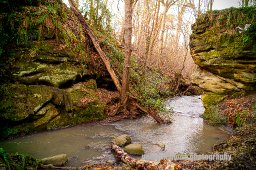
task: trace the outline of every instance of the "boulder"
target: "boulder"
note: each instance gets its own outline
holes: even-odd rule
[[[6,84],[1,86],[1,91],[3,91],[2,95],[3,95],[1,100],[0,103],[0,109],[1,111],[0,118],[16,122],[21,121],[27,118],[36,114],[46,104],[51,100],[53,95],[51,89],[46,86],[41,86],[33,85],[29,86],[18,84]]]
[[[99,98],[98,94],[96,92],[96,88],[91,89],[91,85],[88,88],[88,83],[86,82],[84,83],[82,83],[76,84],[70,88],[69,87],[66,91],[69,97],[70,97],[71,103],[73,106],[80,107],[85,107],[90,103],[97,101]],[[96,86],[96,82],[95,80],[88,80],[89,84],[95,84],[95,85],[92,86]]]
[[[126,146],[125,145],[124,151],[132,155],[139,155],[139,156],[144,154],[144,150],[141,144],[130,144]]]
[[[112,141],[113,143],[121,147],[124,146],[129,145],[127,144],[131,144],[131,137],[129,135],[125,134],[123,135],[119,135],[121,136],[115,137]]]
[[[193,74],[192,79],[193,83],[197,84],[199,87],[208,91],[218,93],[222,93],[230,91],[238,91],[243,88],[245,88],[243,84],[239,82],[219,76],[205,70],[198,68],[197,68]]]
[[[39,119],[34,122],[33,121],[34,127],[36,127],[47,124],[47,123],[59,114],[58,110],[56,109],[54,105],[50,104],[48,104],[48,105],[41,109],[38,113],[38,114],[43,115],[44,115],[43,117]]]
[[[48,64],[37,62],[28,62],[24,63],[23,60],[20,60],[20,63],[16,64],[16,71],[13,75],[14,78],[21,83],[28,84],[45,84],[57,87],[63,86],[69,83],[71,83],[71,84],[83,76],[84,72],[84,70],[79,66],[75,66],[71,63],[65,62],[67,63],[53,64]]]
[[[190,39],[190,45],[191,55],[201,71],[197,71],[194,76],[193,82],[208,91],[222,93],[234,90],[239,90],[243,89],[248,90],[255,90],[256,76],[256,44],[255,46],[256,38],[256,8],[252,7],[247,8],[231,8],[218,11],[209,12],[198,17],[195,24],[192,27],[192,33]],[[247,29],[242,32],[237,31],[238,26],[243,28],[247,25],[251,25]]]
[[[55,156],[44,158],[40,161],[42,161],[42,164],[47,165],[52,164],[54,166],[64,166],[65,164],[66,162],[67,164],[68,158],[66,154],[60,154]]]
[[[163,152],[165,149],[165,144],[161,143],[159,143],[155,144],[159,147],[160,147],[160,148]]]

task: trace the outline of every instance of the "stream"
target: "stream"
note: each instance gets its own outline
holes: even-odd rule
[[[110,144],[113,137],[123,134],[127,134],[131,135],[133,143],[142,143],[145,153],[140,159],[153,160],[159,160],[162,158],[166,158],[173,156],[177,153],[188,153],[205,154],[211,151],[213,145],[223,142],[230,136],[223,128],[211,126],[205,123],[201,117],[204,111],[204,108],[200,96],[183,96],[181,97],[176,97],[167,101],[166,102],[166,108],[170,111],[171,115],[172,123],[167,125],[159,125],[150,117],[145,116],[141,118],[133,120],[124,120],[117,122],[105,124],[96,123],[92,123],[69,128],[35,134],[22,137],[12,140],[0,141],[0,147],[4,148],[6,151],[14,153],[17,152],[25,154],[29,154],[37,158],[42,158],[64,153],[68,155],[69,159],[68,166],[81,166],[86,162],[95,163],[110,161],[114,161],[114,157],[110,148]],[[161,150],[158,144],[165,144],[165,151]]]

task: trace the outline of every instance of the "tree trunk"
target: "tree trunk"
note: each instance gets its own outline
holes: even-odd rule
[[[214,0],[210,0],[208,6],[208,10],[211,11],[212,11],[213,3]]]
[[[201,0],[199,0],[198,5],[198,9],[197,16],[198,18],[201,14]]]
[[[121,104],[126,110],[127,97],[127,93],[129,90],[128,86],[129,80],[129,74],[130,60],[132,49],[132,41],[131,43],[132,35],[132,9],[133,1],[131,0],[125,0],[125,15],[124,32],[124,36],[125,54],[125,58],[123,70],[122,80],[121,99]]]
[[[160,38],[160,56],[162,56],[164,47],[164,35],[166,30],[165,29],[166,20],[168,9],[166,9],[168,7],[165,7],[165,11],[164,11],[163,15],[162,28]]]
[[[178,21],[176,31],[175,44],[175,48],[176,52],[177,52],[179,48],[179,44],[180,34],[182,28],[181,28],[182,26],[183,16],[185,12],[186,8],[186,7],[183,3],[181,7],[178,11]]]

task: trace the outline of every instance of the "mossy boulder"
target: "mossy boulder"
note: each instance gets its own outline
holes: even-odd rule
[[[51,90],[46,86],[41,86],[33,85],[29,86],[18,84],[7,84],[1,86],[2,95],[3,95],[1,100],[0,103],[0,108],[1,112],[0,117],[1,119],[5,119],[10,121],[14,121],[16,122],[21,121],[29,117],[34,115],[52,99],[53,95]]]
[[[4,138],[13,135],[48,129],[54,129],[62,127],[71,126],[83,123],[104,119],[106,115],[105,111],[106,105],[99,100],[99,96],[96,90],[96,81],[92,79],[87,82],[77,84],[72,87],[65,90],[49,86],[41,85],[8,84],[1,85],[0,91],[1,96],[0,107],[1,114],[0,115],[0,122],[2,126],[0,127],[1,133],[0,138]]]
[[[46,128],[49,130],[56,129],[62,127],[73,126],[78,124],[90,122],[100,120],[104,120],[102,119],[106,118],[105,109],[106,106],[102,104],[97,102],[93,102],[93,103],[88,104],[86,108],[78,108],[78,107],[73,110],[71,114],[65,113],[67,114],[61,114],[57,116],[48,123],[47,122]]]
[[[71,101],[73,106],[80,107],[84,107],[89,103],[97,101],[99,97],[97,93],[96,92],[96,81],[92,79],[90,80],[82,83],[76,84],[70,88],[66,90],[69,95]]]
[[[96,81],[92,79],[86,82],[77,84],[70,88],[66,90],[69,96],[72,106],[72,110],[73,114],[72,116],[74,121],[77,122],[81,123],[104,119],[106,116],[105,111],[106,105],[99,100],[99,96],[96,90]]]
[[[57,166],[61,166],[65,165],[68,161],[68,158],[66,154],[58,154],[60,155],[56,155],[51,157],[44,158],[40,161],[42,161],[42,164],[47,165],[52,164],[50,165]]]
[[[225,125],[227,122],[227,116],[223,114],[223,113],[220,109],[220,105],[222,101],[226,98],[227,98],[227,95],[221,94],[211,93],[207,93],[203,95],[202,96],[202,101],[205,108],[205,111],[203,115],[204,118],[209,124],[214,125]]]
[[[40,60],[28,58],[26,62],[24,57],[19,60],[17,60],[13,66],[15,71],[14,72],[12,76],[14,80],[24,84],[43,84],[52,86],[56,87],[60,87],[74,83],[76,80],[81,79],[86,72],[86,69],[83,68],[83,66],[76,63],[75,64],[65,58],[63,58],[57,55],[63,55],[61,54],[48,54],[49,56],[52,55],[52,59],[53,61],[47,63],[45,60]],[[57,62],[57,61],[61,61],[62,62]],[[56,60],[53,58],[57,58]],[[56,62],[54,63],[55,60]]]
[[[47,124],[47,129],[55,129],[59,127],[74,125],[82,123],[90,122],[104,119],[106,116],[105,110],[106,106],[105,104],[99,101],[99,97],[96,91],[96,81],[92,79],[85,82],[76,84],[70,88],[69,88],[65,90],[65,94],[68,99],[65,105],[66,108],[68,103],[68,109],[65,110],[69,112],[67,113],[58,115]]]
[[[190,44],[191,54],[196,64],[199,66],[202,71],[194,76],[194,83],[209,91],[218,92],[226,92],[226,91],[243,89],[250,90],[254,90],[256,81],[256,27],[256,7],[249,7],[247,8],[233,8],[217,11],[208,12],[200,16],[192,27],[193,32],[190,38]],[[241,31],[237,31],[239,27],[245,30]],[[248,24],[250,28],[244,29]]]
[[[141,144],[130,144],[126,146],[125,145],[124,151],[132,155],[139,155],[140,156],[144,154],[144,150]]]
[[[129,135],[125,134],[123,135],[122,135],[115,137],[112,141],[113,143],[121,147],[125,146],[126,145],[131,144],[131,137]]]
[[[48,105],[41,109],[37,114],[38,116],[39,114],[42,115],[42,114],[45,115],[41,118],[33,122],[34,127],[36,127],[41,126],[46,124],[51,120],[58,115],[59,115],[59,111],[56,109],[54,105],[50,104],[48,104]]]

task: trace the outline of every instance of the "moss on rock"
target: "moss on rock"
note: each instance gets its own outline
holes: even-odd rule
[[[29,58],[25,63],[24,59],[21,59],[15,62],[17,63],[14,66],[16,71],[13,74],[14,79],[24,84],[44,84],[56,87],[60,87],[65,85],[74,83],[77,79],[81,78],[86,72],[86,70],[81,66],[83,65],[76,65],[71,62],[66,62],[55,64],[47,64],[43,62],[38,62],[32,61],[31,62]]]
[[[242,84],[239,88],[250,90],[255,89],[256,75],[256,64],[255,66],[256,56],[255,46],[256,38],[256,7],[249,7],[247,8],[231,8],[223,10],[209,12],[200,16],[192,28],[193,32],[190,38],[190,47],[192,56],[195,62],[200,68],[212,73],[212,74],[231,81]],[[200,82],[194,80],[194,83],[200,85]],[[230,84],[227,84],[227,92],[230,88]],[[244,30],[242,31],[238,31],[238,27]],[[208,90],[208,87],[203,87],[207,90]],[[244,29],[249,26],[250,28]]]
[[[95,102],[93,103],[88,104],[86,108],[77,108],[74,110],[73,110],[72,114],[61,114],[56,117],[49,122],[46,127],[49,130],[56,129],[62,127],[73,126],[78,124],[92,122],[92,121],[103,120],[105,117],[106,119],[105,108],[106,107],[105,105],[100,103]]]
[[[59,127],[72,126],[78,124],[100,120],[106,118],[106,114],[105,111],[106,105],[99,101],[99,97],[97,93],[96,92],[96,81],[92,79],[86,82],[77,84],[70,88],[66,90],[66,94],[68,97],[70,104],[70,113],[63,113],[59,115],[52,120],[47,124],[47,129],[55,129]]]
[[[12,135],[25,134],[35,131],[58,128],[102,119],[106,117],[105,112],[106,104],[100,101],[98,93],[96,92],[97,86],[96,81],[92,79],[85,82],[74,85],[85,78],[85,76],[92,77],[108,74],[106,68],[102,66],[102,61],[95,59],[97,66],[91,64],[91,59],[89,51],[91,44],[88,43],[86,35],[83,34],[80,23],[77,18],[67,6],[60,1],[42,1],[37,4],[26,2],[19,2],[20,6],[13,5],[11,9],[5,13],[0,12],[0,54],[0,78],[4,81],[0,86],[1,99],[0,106],[1,139]],[[112,52],[112,48],[105,51]],[[113,51],[113,58],[116,53]],[[114,42],[108,42],[109,45]]]
[[[80,83],[75,85],[72,87],[68,89],[67,88],[67,93],[69,94],[72,105],[79,107],[85,106],[85,105],[89,103],[97,100],[98,98],[98,96],[96,92],[96,81],[91,79],[91,80],[88,81],[84,83]]]
[[[44,116],[43,117],[39,119],[34,122],[33,123],[34,127],[36,127],[41,126],[46,124],[52,119],[58,115],[59,115],[59,114],[58,110],[53,106],[55,105],[49,104],[43,108],[39,111],[37,115],[39,114]]]
[[[220,103],[228,96],[221,94],[209,93],[205,93],[207,94],[202,95],[202,99],[204,107],[205,107],[205,111],[203,115],[204,119],[207,120],[208,123],[212,125],[225,125],[227,122],[227,116],[222,113],[220,109]]]
[[[0,103],[0,109],[1,111],[0,118],[12,121],[21,121],[36,113],[48,102],[52,99],[52,93],[50,89],[48,87],[44,86],[29,86],[17,84],[11,84],[7,85],[2,85],[1,88],[4,92],[5,94],[1,97],[3,97]]]

